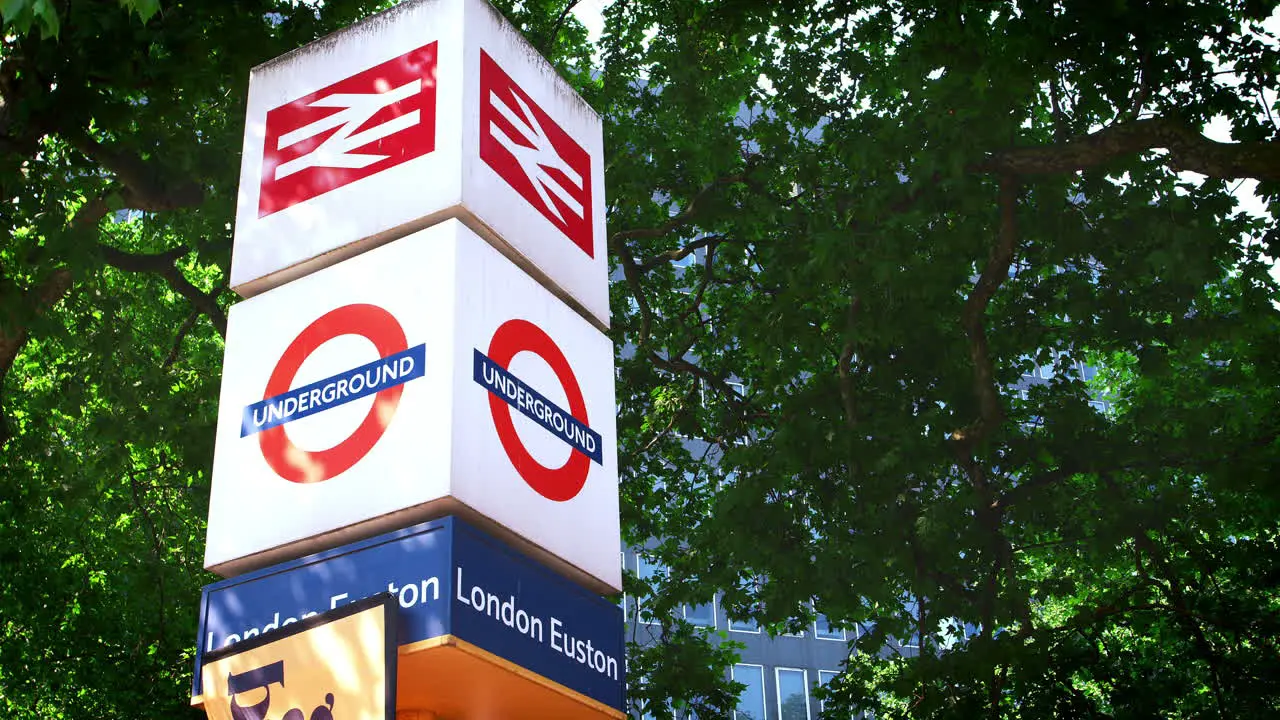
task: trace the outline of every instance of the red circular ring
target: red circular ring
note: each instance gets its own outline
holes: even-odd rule
[[[331,448],[319,451],[306,451],[295,446],[286,434],[284,425],[278,425],[260,433],[259,445],[267,463],[282,479],[297,483],[313,483],[328,480],[349,469],[363,458],[380,439],[397,408],[404,386],[400,384],[378,392],[365,418],[351,436]],[[302,363],[322,344],[336,337],[349,334],[364,337],[375,345],[381,358],[406,350],[407,342],[403,329],[395,318],[383,308],[368,304],[351,304],[330,311],[307,326],[286,349],[269,377],[263,400],[288,392]]]
[[[559,468],[548,468],[542,465],[527,451],[517,434],[511,414],[512,406],[496,394],[489,392],[489,407],[500,442],[518,473],[532,489],[550,500],[560,502],[574,498],[584,486],[590,469],[590,458],[575,447],[565,464]],[[571,415],[584,425],[588,425],[586,404],[580,387],[565,356],[551,338],[540,328],[525,320],[513,319],[503,323],[495,332],[488,348],[488,359],[506,370],[515,355],[523,351],[532,352],[548,363],[565,391]]]

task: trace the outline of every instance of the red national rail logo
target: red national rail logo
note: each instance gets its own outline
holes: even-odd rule
[[[572,138],[482,50],[480,66],[480,158],[571,241],[590,257],[594,257],[592,216],[591,158],[585,150]]]
[[[432,42],[271,110],[266,115],[258,216],[262,218],[433,151],[435,141],[436,103],[437,42]]]

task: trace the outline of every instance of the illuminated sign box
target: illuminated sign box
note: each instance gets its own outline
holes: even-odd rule
[[[247,297],[446,218],[457,217],[602,327],[608,326],[607,253],[604,229],[602,120],[495,9],[482,0],[412,0],[257,67],[251,72],[230,284]]]
[[[303,621],[308,618],[381,593],[390,593],[395,600],[399,653],[399,708],[425,708],[449,717],[470,717],[472,713],[495,712],[494,703],[527,701],[537,703],[546,717],[622,717],[625,678],[622,608],[551,571],[486,534],[451,516],[206,586],[202,596],[193,697],[201,697],[204,656]],[[514,705],[497,715],[530,717],[531,710]]]
[[[481,524],[577,581],[605,594],[621,589],[613,356],[610,340],[456,220],[448,220],[237,304],[230,310],[212,479],[205,567],[227,576],[446,514],[459,514]]]

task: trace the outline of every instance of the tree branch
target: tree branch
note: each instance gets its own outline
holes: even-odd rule
[[[1220,143],[1208,138],[1186,123],[1172,118],[1150,118],[1120,122],[1087,135],[1052,145],[1008,149],[991,153],[987,159],[970,167],[972,171],[1018,175],[1061,174],[1089,169],[1133,153],[1162,148],[1168,150],[1168,165],[1176,171],[1191,171],[1220,179],[1249,178],[1261,180],[1280,180],[1280,142],[1270,141],[1239,143]]]
[[[854,332],[857,318],[861,308],[861,298],[856,296],[849,301],[846,317],[846,337],[837,366],[839,376],[840,390],[847,426],[851,429],[855,428],[857,424],[856,400],[854,394],[851,370],[852,360],[855,354]]]
[[[686,310],[679,315],[678,322],[683,323],[692,314],[696,312],[699,319],[699,327],[703,324],[701,309],[706,290],[715,281],[713,266],[717,244],[710,245],[704,259],[704,270],[702,279]]]
[[[649,338],[652,322],[652,311],[645,297],[639,268],[630,250],[625,243],[620,241],[614,245],[611,241],[611,245],[619,257],[625,279],[637,304],[640,315],[640,326],[636,342],[637,346],[643,346]]]
[[[1002,511],[1024,500],[1038,489],[1048,487],[1071,477],[1074,473],[1084,471],[1070,471],[1066,469],[1061,468],[1044,472],[1030,479],[1020,483],[999,495],[993,502],[992,508]]]
[[[580,0],[570,0],[558,15],[547,37],[543,50],[545,56],[554,47],[559,32],[572,9],[578,4]]]
[[[68,293],[72,284],[72,276],[70,270],[60,267],[42,281],[38,286],[21,293],[21,302],[14,304],[18,307],[30,308],[33,315],[38,317],[46,313]],[[0,318],[0,399],[2,399],[4,381],[15,360],[28,338],[28,328],[24,319],[18,317]],[[4,445],[10,436],[2,402],[0,405],[0,446]]]
[[[650,352],[649,356],[651,361],[655,366],[670,371],[691,374],[707,383],[732,404],[741,408],[745,401],[738,393],[728,386],[724,380],[699,366],[681,358],[665,358],[655,352]]]
[[[140,494],[135,473],[128,473],[135,508],[141,513],[149,535],[155,560],[155,579],[157,583],[159,597],[158,610],[159,635],[157,642],[162,645],[165,641],[166,630],[165,611],[166,602],[163,569],[165,559],[160,539],[150,513]]]
[[[1018,184],[1015,178],[1006,175],[1000,179],[999,194],[1000,221],[997,240],[986,265],[966,301],[961,316],[961,322],[969,342],[969,350],[973,373],[973,390],[978,403],[979,419],[967,428],[953,433],[953,439],[966,441],[971,444],[978,442],[1005,418],[995,379],[994,367],[990,358],[984,320],[990,301],[1008,276],[1008,272],[1014,258],[1017,240],[1016,207]]]
[[[670,262],[678,261],[699,249],[711,245],[717,245],[726,239],[721,235],[709,235],[694,240],[681,247],[660,253],[638,264],[638,271],[647,272],[660,265]]]
[[[699,205],[709,194],[721,185],[732,184],[745,181],[745,174],[734,174],[719,178],[700,189],[688,203],[682,211],[660,226],[652,228],[643,228],[620,231],[613,234],[609,242],[610,246],[620,245],[624,241],[634,239],[649,239],[663,237],[690,222],[698,211]]]
[[[201,314],[199,310],[193,310],[184,321],[176,333],[169,352],[162,364],[162,369],[167,369],[173,365],[177,360],[181,352],[181,347],[185,338],[194,326],[196,321]]]
[[[174,291],[189,301],[194,308],[209,318],[215,329],[225,338],[226,332],[226,316],[218,305],[216,299],[216,293],[205,293],[191,283],[177,266],[176,262],[190,251],[185,248],[176,248],[162,253],[152,254],[138,254],[130,253],[105,245],[99,245],[104,259],[111,266],[127,272],[149,272],[161,276]]]
[[[190,180],[175,182],[155,163],[146,161],[138,154],[99,141],[79,127],[69,128],[59,128],[59,133],[81,153],[115,175],[116,179],[124,186],[123,203],[125,207],[150,212],[159,212],[200,205],[204,198],[204,188],[199,184]]]

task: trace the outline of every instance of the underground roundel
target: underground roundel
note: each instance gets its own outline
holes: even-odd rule
[[[600,435],[590,428],[584,396],[572,369],[560,348],[541,328],[525,320],[513,319],[502,324],[492,336],[487,354],[475,349],[473,357],[473,380],[487,391],[490,412],[500,443],[518,473],[533,490],[552,501],[566,501],[576,497],[586,483],[591,463],[602,464],[602,445]],[[560,468],[546,468],[530,454],[517,433],[511,414],[514,408],[571,448],[569,459]],[[519,352],[531,352],[544,360],[552,369],[567,398],[568,409],[559,407],[507,370],[512,360]]]
[[[589,154],[482,50],[480,66],[480,158],[524,199],[589,257],[593,257],[591,162]]]
[[[258,216],[264,217],[435,150],[437,43],[433,42],[270,110],[266,115]]]
[[[299,484],[326,481],[353,467],[376,445],[395,415],[405,382],[424,376],[425,344],[409,347],[402,326],[387,310],[371,304],[351,304],[332,310],[308,325],[287,347],[269,377],[262,400],[244,407],[241,425],[241,438],[257,434],[264,461],[283,479]],[[376,397],[364,419],[349,437],[328,449],[317,451],[302,450],[288,438],[284,425],[371,395]],[[328,340],[348,334],[364,337],[375,346],[380,359],[335,374],[315,382],[294,388],[295,377],[303,362]]]

